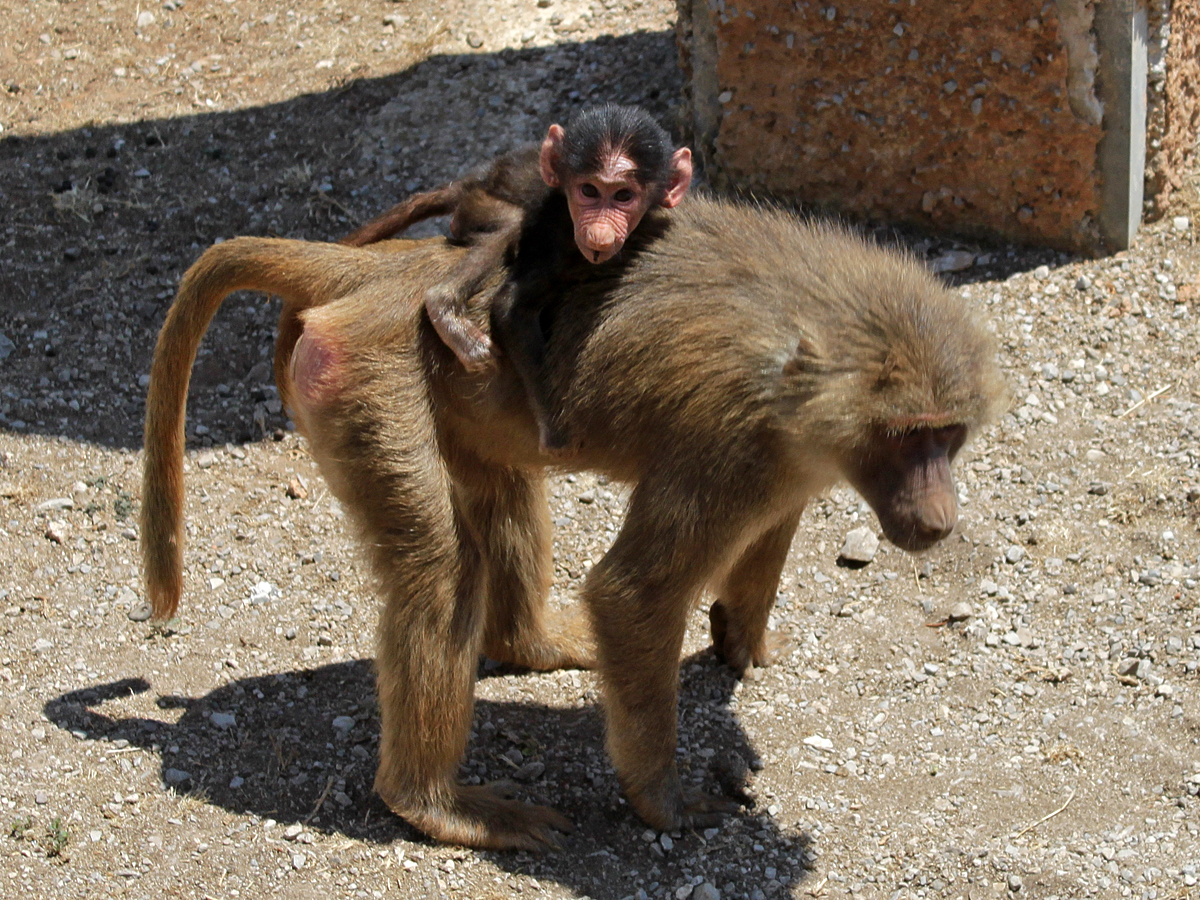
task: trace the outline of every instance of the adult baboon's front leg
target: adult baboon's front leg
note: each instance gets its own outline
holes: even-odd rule
[[[603,679],[607,720],[607,747],[622,786],[634,809],[652,826],[664,830],[711,824],[738,808],[738,804],[682,788],[676,765],[678,679],[679,659],[687,618],[694,600],[710,576],[721,537],[701,521],[680,522],[695,505],[670,503],[644,482],[635,489],[625,523],[612,548],[590,573],[583,592],[596,630],[599,668]]]
[[[714,650],[729,666],[741,674],[751,665],[765,667],[772,659],[775,648],[767,632],[767,621],[777,593],[780,577],[803,508],[767,531],[749,546],[723,579],[709,613]]]

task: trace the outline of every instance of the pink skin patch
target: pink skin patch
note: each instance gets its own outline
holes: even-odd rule
[[[291,361],[292,378],[298,397],[306,404],[319,404],[332,398],[339,386],[341,363],[341,351],[337,342],[308,325],[296,344]]]

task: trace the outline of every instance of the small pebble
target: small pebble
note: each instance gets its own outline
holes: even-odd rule
[[[952,250],[944,253],[932,261],[931,266],[935,273],[942,273],[962,271],[973,266],[976,261],[976,255],[972,252],[960,250]]]
[[[535,781],[543,775],[545,771],[545,764],[540,761],[534,760],[524,764],[514,771],[512,776],[517,782],[528,783]]]
[[[951,608],[948,614],[948,620],[952,622],[964,621],[970,618],[974,613],[972,606],[963,600],[954,604]]]
[[[839,553],[839,560],[847,562],[865,565],[873,560],[879,548],[879,540],[871,529],[864,527],[859,527],[848,532]]]

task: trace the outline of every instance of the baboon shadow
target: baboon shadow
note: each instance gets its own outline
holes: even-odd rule
[[[680,700],[680,735],[689,745],[680,756],[682,782],[742,800],[747,808],[725,820],[716,832],[684,831],[669,841],[658,841],[625,802],[604,752],[602,715],[596,706],[554,707],[533,703],[476,701],[474,731],[459,776],[468,781],[513,780],[520,798],[557,807],[578,829],[565,838],[562,854],[486,853],[495,864],[510,871],[552,879],[582,895],[608,900],[687,883],[697,870],[722,887],[731,877],[743,882],[746,856],[774,851],[775,880],[785,889],[803,879],[807,834],[784,828],[754,802],[753,770],[759,766],[752,744],[728,708],[736,678],[708,649],[683,661]],[[111,751],[135,745],[159,757],[163,789],[182,793],[237,814],[274,819],[280,829],[298,822],[311,830],[379,844],[402,840],[428,844],[428,839],[392,814],[373,791],[379,736],[372,661],[363,659],[236,680],[199,697],[159,696],[162,719],[105,714],[103,705],[154,689],[145,679],[133,678],[75,690],[47,702],[43,712],[57,726]],[[503,668],[484,677],[505,677]]]
[[[433,55],[395,73],[353,80],[325,91],[242,108],[98,124],[42,135],[0,137],[0,233],[0,323],[0,359],[8,383],[0,394],[0,431],[58,436],[120,448],[140,447],[146,373],[158,330],[183,272],[209,244],[236,235],[262,235],[333,241],[406,196],[444,184],[473,166],[539,134],[583,103],[607,100],[642,105],[667,125],[682,87],[673,31],[663,30],[496,52]],[[287,423],[271,385],[270,356],[279,303],[242,295],[229,301],[214,322],[193,374],[188,437],[192,446],[259,440]],[[488,82],[492,104],[470,86]],[[413,233],[437,233],[427,224]]]

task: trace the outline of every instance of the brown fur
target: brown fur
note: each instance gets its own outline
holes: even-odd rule
[[[608,750],[636,812],[657,829],[710,823],[733,806],[726,800],[683,791],[676,769],[677,667],[687,616],[705,588],[713,590],[712,629],[717,651],[737,669],[768,663],[766,622],[792,535],[807,500],[840,478],[847,478],[872,502],[888,535],[908,549],[921,549],[949,532],[956,511],[949,462],[969,433],[988,419],[1004,396],[990,339],[969,310],[917,264],[830,227],[806,225],[784,214],[695,199],[672,213],[664,234],[638,241],[616,274],[597,269],[551,300],[564,307],[545,370],[563,420],[582,440],[577,465],[635,483],[622,531],[588,577],[582,593],[596,641],[608,720]],[[359,525],[383,601],[377,658],[382,738],[376,788],[392,809],[437,839],[486,847],[544,847],[570,824],[550,809],[517,804],[492,788],[460,786],[454,776],[469,733],[474,673],[478,653],[538,668],[589,664],[589,648],[578,621],[545,616],[548,547],[541,451],[520,383],[506,366],[483,376],[457,367],[420,314],[423,293],[452,267],[461,252],[436,242],[382,244],[379,251],[241,238],[209,250],[187,275],[160,339],[148,406],[143,528],[147,576],[156,617],[174,612],[180,589],[182,411],[194,348],[220,298],[235,285],[283,293],[301,326],[281,330],[280,384],[328,482]],[[470,312],[479,323],[504,274],[495,272]]]

